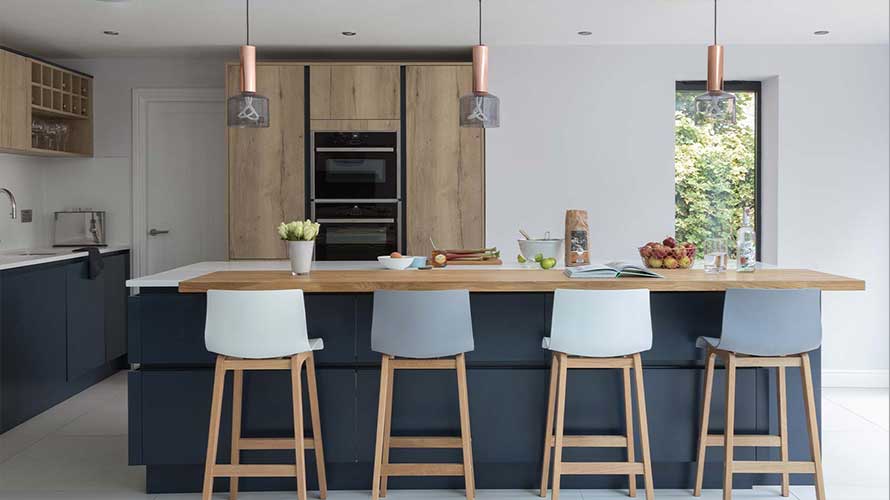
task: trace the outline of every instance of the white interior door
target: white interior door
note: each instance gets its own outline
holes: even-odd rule
[[[212,260],[227,260],[227,225],[226,206],[227,172],[225,154],[225,110],[223,92],[218,90],[219,99],[206,100],[206,96],[189,100],[187,90],[184,98],[172,100],[145,98],[140,112],[142,140],[144,141],[142,155],[144,171],[144,223],[133,226],[143,232],[142,276],[197,262]],[[134,243],[138,239],[134,233]]]

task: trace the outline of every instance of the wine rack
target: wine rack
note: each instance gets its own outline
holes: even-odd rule
[[[92,154],[92,91],[93,81],[91,77],[30,58],[31,76],[32,152],[39,154],[62,156],[69,155],[82,155],[87,156]],[[58,139],[48,144],[39,133],[47,128],[64,129],[65,140]]]

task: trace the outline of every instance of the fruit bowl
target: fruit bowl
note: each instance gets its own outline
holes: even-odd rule
[[[681,243],[677,242],[674,238],[668,237],[662,243],[650,242],[638,249],[643,265],[648,268],[658,269],[662,268],[667,269],[687,269],[692,267],[695,259],[696,249],[695,245],[689,242]]]
[[[414,261],[414,257],[410,256],[404,257],[393,257],[386,255],[388,256],[378,256],[377,259],[386,269],[397,270],[403,270],[408,268]]]

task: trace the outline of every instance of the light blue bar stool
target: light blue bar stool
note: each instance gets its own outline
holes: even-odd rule
[[[216,360],[203,488],[203,500],[211,500],[214,477],[230,477],[230,500],[237,500],[239,477],[295,477],[297,481],[297,496],[299,500],[306,500],[305,450],[314,449],[315,453],[320,498],[327,498],[327,489],[313,351],[324,349],[322,339],[308,338],[303,290],[247,291],[208,290],[205,328],[205,343],[207,350],[218,355]],[[294,438],[241,438],[243,375],[245,370],[289,370],[291,377]],[[233,371],[231,464],[216,464],[224,385],[227,371]],[[265,449],[294,450],[296,464],[240,464],[241,450],[260,450]],[[304,438],[301,371],[305,365],[313,438]]]
[[[388,476],[464,476],[467,500],[473,500],[475,491],[465,360],[465,353],[474,349],[469,293],[466,289],[440,291],[375,291],[374,296],[371,344],[373,350],[382,354],[372,494],[373,500],[386,495]],[[461,437],[391,437],[392,402],[394,373],[396,369],[455,369],[457,378],[461,433]],[[389,462],[390,448],[447,448],[462,449],[463,463],[410,464]]]
[[[812,373],[808,352],[820,348],[822,338],[821,317],[821,291],[816,289],[781,290],[765,289],[732,289],[726,290],[721,338],[699,337],[697,346],[707,350],[703,407],[701,420],[694,496],[701,495],[706,451],[707,447],[724,446],[723,499],[730,500],[732,495],[732,476],[736,473],[781,473],[781,496],[789,497],[789,473],[804,473],[815,474],[817,500],[825,500],[825,495]],[[777,369],[779,435],[734,435],[736,369],[746,367]],[[812,461],[789,462],[787,422],[786,367],[800,367]],[[726,371],[726,411],[724,436],[709,434],[708,430],[715,361],[718,356],[724,360]],[[733,457],[734,448],[751,446],[780,447],[781,461],[736,461]]]
[[[641,358],[639,353],[650,349],[652,344],[652,331],[649,291],[645,289],[604,291],[559,289],[555,291],[550,337],[543,338],[543,348],[553,351],[551,368],[540,496],[546,497],[552,449],[553,461],[552,500],[559,500],[561,475],[570,474],[625,474],[629,477],[629,496],[636,496],[636,475],[643,475],[647,500],[653,500],[654,496]],[[626,434],[622,436],[564,436],[564,427],[566,383],[568,369],[621,369],[623,377]],[[564,462],[562,457],[563,447],[611,447],[626,448],[627,462]],[[642,456],[642,463],[635,461],[631,379],[631,368],[634,373]],[[554,431],[554,404],[556,410]]]

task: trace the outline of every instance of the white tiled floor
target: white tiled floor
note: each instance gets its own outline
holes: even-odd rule
[[[122,372],[68,400],[0,436],[0,500],[197,500],[201,495],[144,495],[144,468],[127,466],[126,374]],[[824,389],[823,394],[823,455],[828,497],[833,500],[887,500],[890,496],[890,394],[887,389]],[[387,500],[459,500],[464,497],[461,491],[416,491],[390,490]],[[627,498],[624,491],[584,490],[563,490],[561,497],[566,500],[589,500],[609,498]],[[503,490],[484,490],[477,493],[478,500],[530,500],[538,497],[531,491]],[[734,491],[734,498],[746,499],[780,498],[776,486]],[[242,493],[243,500],[294,500],[294,492],[275,493]],[[368,491],[331,491],[330,500],[368,500]],[[691,498],[689,490],[658,490],[655,496],[667,498]],[[812,487],[792,487],[792,495],[800,500],[815,499]],[[703,499],[721,499],[720,490],[705,491]],[[215,498],[228,498],[227,493],[218,493]]]

